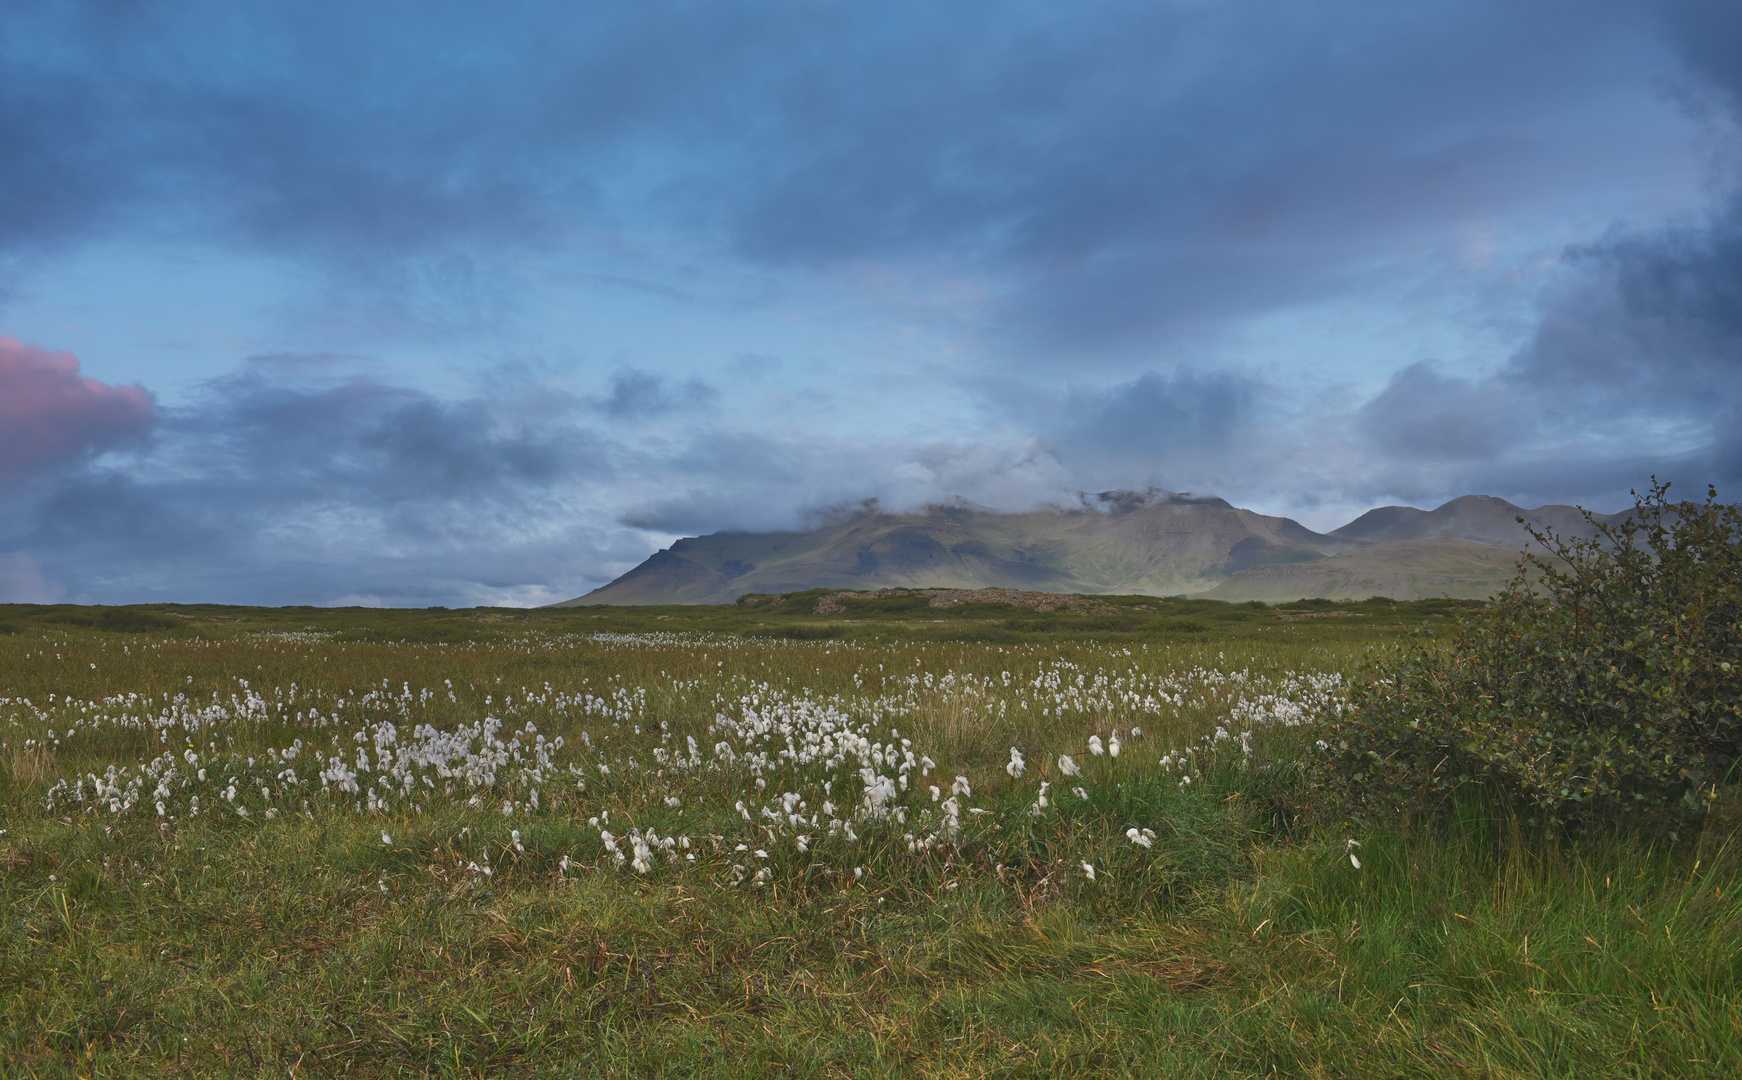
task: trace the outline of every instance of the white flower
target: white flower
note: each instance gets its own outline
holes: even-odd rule
[[[1010,747],[1010,759],[1005,768],[1006,772],[1013,778],[1020,778],[1023,774],[1025,766],[1023,755],[1016,747]]]
[[[1121,750],[1121,745],[1116,729],[1110,735],[1107,745],[1107,749],[1108,755],[1112,758],[1117,758]]]
[[[522,839],[519,830],[511,830],[511,841],[516,851],[524,852],[524,848],[522,844]]]
[[[1080,776],[1081,772],[1080,768],[1069,755],[1061,755],[1058,760],[1059,769],[1063,775],[1070,776]]]
[[[1085,861],[1080,864],[1089,881],[1096,881],[1096,873],[1094,867],[1089,863]]]
[[[1133,826],[1126,831],[1127,838],[1135,844],[1147,849],[1153,846],[1154,833],[1148,829],[1140,830]]]
[[[1088,747],[1090,754],[1097,757],[1103,755],[1103,745],[1098,735],[1091,735],[1088,741]]]
[[[951,790],[953,796],[971,797],[971,790],[968,779],[964,776],[958,776],[956,778]]]
[[[929,790],[932,802],[938,802],[941,798],[941,789],[935,785],[930,785]]]
[[[1359,859],[1354,853],[1354,849],[1361,846],[1359,842],[1351,838],[1346,840],[1345,847],[1345,853],[1348,857],[1351,864],[1355,869],[1360,869],[1362,865]]]
[[[384,830],[381,834],[381,839],[383,844],[389,846],[393,845],[393,840],[389,833]]]
[[[1085,789],[1081,787],[1074,787],[1073,792],[1081,799],[1088,800],[1089,796]]]

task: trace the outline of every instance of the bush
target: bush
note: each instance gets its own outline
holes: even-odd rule
[[[1442,805],[1460,788],[1478,783],[1536,820],[1567,825],[1601,814],[1645,810],[1692,818],[1706,812],[1733,775],[1742,723],[1742,510],[1718,503],[1714,488],[1704,504],[1668,501],[1668,484],[1655,482],[1623,525],[1609,526],[1586,515],[1597,535],[1588,541],[1528,530],[1546,554],[1525,554],[1517,576],[1487,609],[1461,622],[1453,639],[1440,646],[1425,638],[1366,668],[1343,715],[1328,718],[1318,770],[1323,785],[1359,808],[1414,812]]]

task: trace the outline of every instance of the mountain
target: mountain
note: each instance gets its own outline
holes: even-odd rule
[[[1528,538],[1517,520],[1520,516],[1539,532],[1547,527],[1564,536],[1589,537],[1594,531],[1577,507],[1550,504],[1530,511],[1493,496],[1470,495],[1451,500],[1431,512],[1404,506],[1388,506],[1372,510],[1329,534],[1344,539],[1371,542],[1430,540],[1458,540],[1520,549]],[[1600,523],[1617,523],[1627,515],[1592,515]]]
[[[884,588],[1012,588],[1035,592],[1200,595],[1229,600],[1363,597],[1487,596],[1510,577],[1526,538],[1515,517],[1568,532],[1588,531],[1573,508],[1553,506],[1527,512],[1495,497],[1467,496],[1429,512],[1406,507],[1381,507],[1328,534],[1316,533],[1290,519],[1257,514],[1217,499],[1154,491],[1085,495],[1082,506],[1006,514],[961,501],[898,515],[868,508],[805,532],[721,533],[678,541],[614,581],[582,597],[556,605],[725,603],[747,593],[782,593],[814,588],[857,590]]]

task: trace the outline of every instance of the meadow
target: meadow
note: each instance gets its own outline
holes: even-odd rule
[[[514,611],[0,607],[0,1076],[607,1076],[1726,1077],[1742,1074],[1742,906],[1730,804],[1681,835],[1616,824],[1547,832],[1469,797],[1448,817],[1380,828],[1353,823],[1318,804],[1310,779],[1317,719],[1338,708],[1362,662],[1411,635],[1449,633],[1464,603],[1241,605],[1126,597],[1050,613],[990,603],[937,607],[902,593],[831,605],[804,594],[725,607]]]

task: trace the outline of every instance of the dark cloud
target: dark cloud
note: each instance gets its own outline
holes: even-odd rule
[[[622,532],[576,524],[570,504],[580,479],[597,486],[612,479],[611,451],[580,422],[585,406],[557,386],[503,379],[494,395],[454,401],[378,381],[320,378],[326,365],[276,357],[209,385],[198,403],[162,412],[150,451],[124,467],[89,466],[15,495],[6,508],[0,551],[28,552],[51,579],[88,595],[135,598],[158,596],[276,602],[331,602],[342,595],[537,600],[564,581],[584,581],[625,542]]]
[[[152,396],[139,386],[112,386],[81,376],[78,359],[69,352],[51,352],[8,337],[0,337],[0,487],[17,483],[121,445],[136,444],[146,436],[156,416]]]
[[[1204,373],[1188,370],[1168,374],[1146,372],[1132,381],[1104,388],[1074,386],[1061,405],[1063,414],[1052,434],[1072,451],[1091,451],[1127,457],[1153,457],[1186,450],[1213,454],[1224,449],[1235,426],[1250,419],[1259,385],[1249,378],[1227,373]]]
[[[611,379],[609,396],[601,403],[602,410],[615,418],[630,419],[649,418],[681,409],[704,407],[712,404],[719,399],[719,391],[708,383],[693,377],[676,384],[656,373],[634,368],[619,370]]]
[[[1727,0],[1665,0],[1656,7],[1675,49],[1696,75],[1711,88],[1728,97],[1729,108],[1742,110],[1742,9]]]
[[[1450,462],[1491,459],[1508,443],[1514,434],[1509,428],[1516,420],[1510,416],[1505,383],[1492,379],[1468,379],[1449,375],[1432,362],[1417,362],[1395,373],[1385,389],[1359,409],[1360,427],[1387,456]]]
[[[1407,16],[1379,0],[1306,7],[1280,0],[1204,5],[1105,0],[1062,12],[1048,5],[895,3],[866,8],[801,1],[705,4],[656,0],[626,7],[553,5],[515,17],[461,7],[304,2],[247,9],[200,2],[118,14],[115,5],[19,3],[0,16],[0,249],[166,225],[223,243],[318,259],[372,307],[402,292],[413,317],[486,324],[518,286],[511,263],[480,252],[598,249],[618,232],[800,271],[900,263],[923,277],[972,278],[991,293],[978,314],[1031,358],[1122,346],[1160,329],[1202,327],[1247,311],[1328,294],[1402,239],[1432,237],[1587,177],[1592,153],[1627,164],[1627,130],[1572,148],[1562,145],[1571,101],[1658,72],[1632,4],[1461,0],[1411,5]]]
[[[1706,213],[1656,228],[1616,227],[1607,238],[1566,250],[1558,282],[1545,294],[1535,327],[1523,348],[1487,374],[1460,376],[1423,362],[1405,367],[1360,411],[1361,429],[1387,458],[1388,483],[1441,495],[1456,489],[1526,491],[1556,499],[1579,493],[1616,504],[1653,473],[1692,489],[1714,482],[1732,489],[1742,483],[1742,457],[1736,432],[1742,429],[1742,188],[1731,180]],[[1655,8],[1692,81],[1683,100],[1727,112],[1731,126],[1742,119],[1742,7],[1704,0],[1672,0]],[[1734,152],[1734,127],[1719,123],[1714,132],[1719,153]]]

